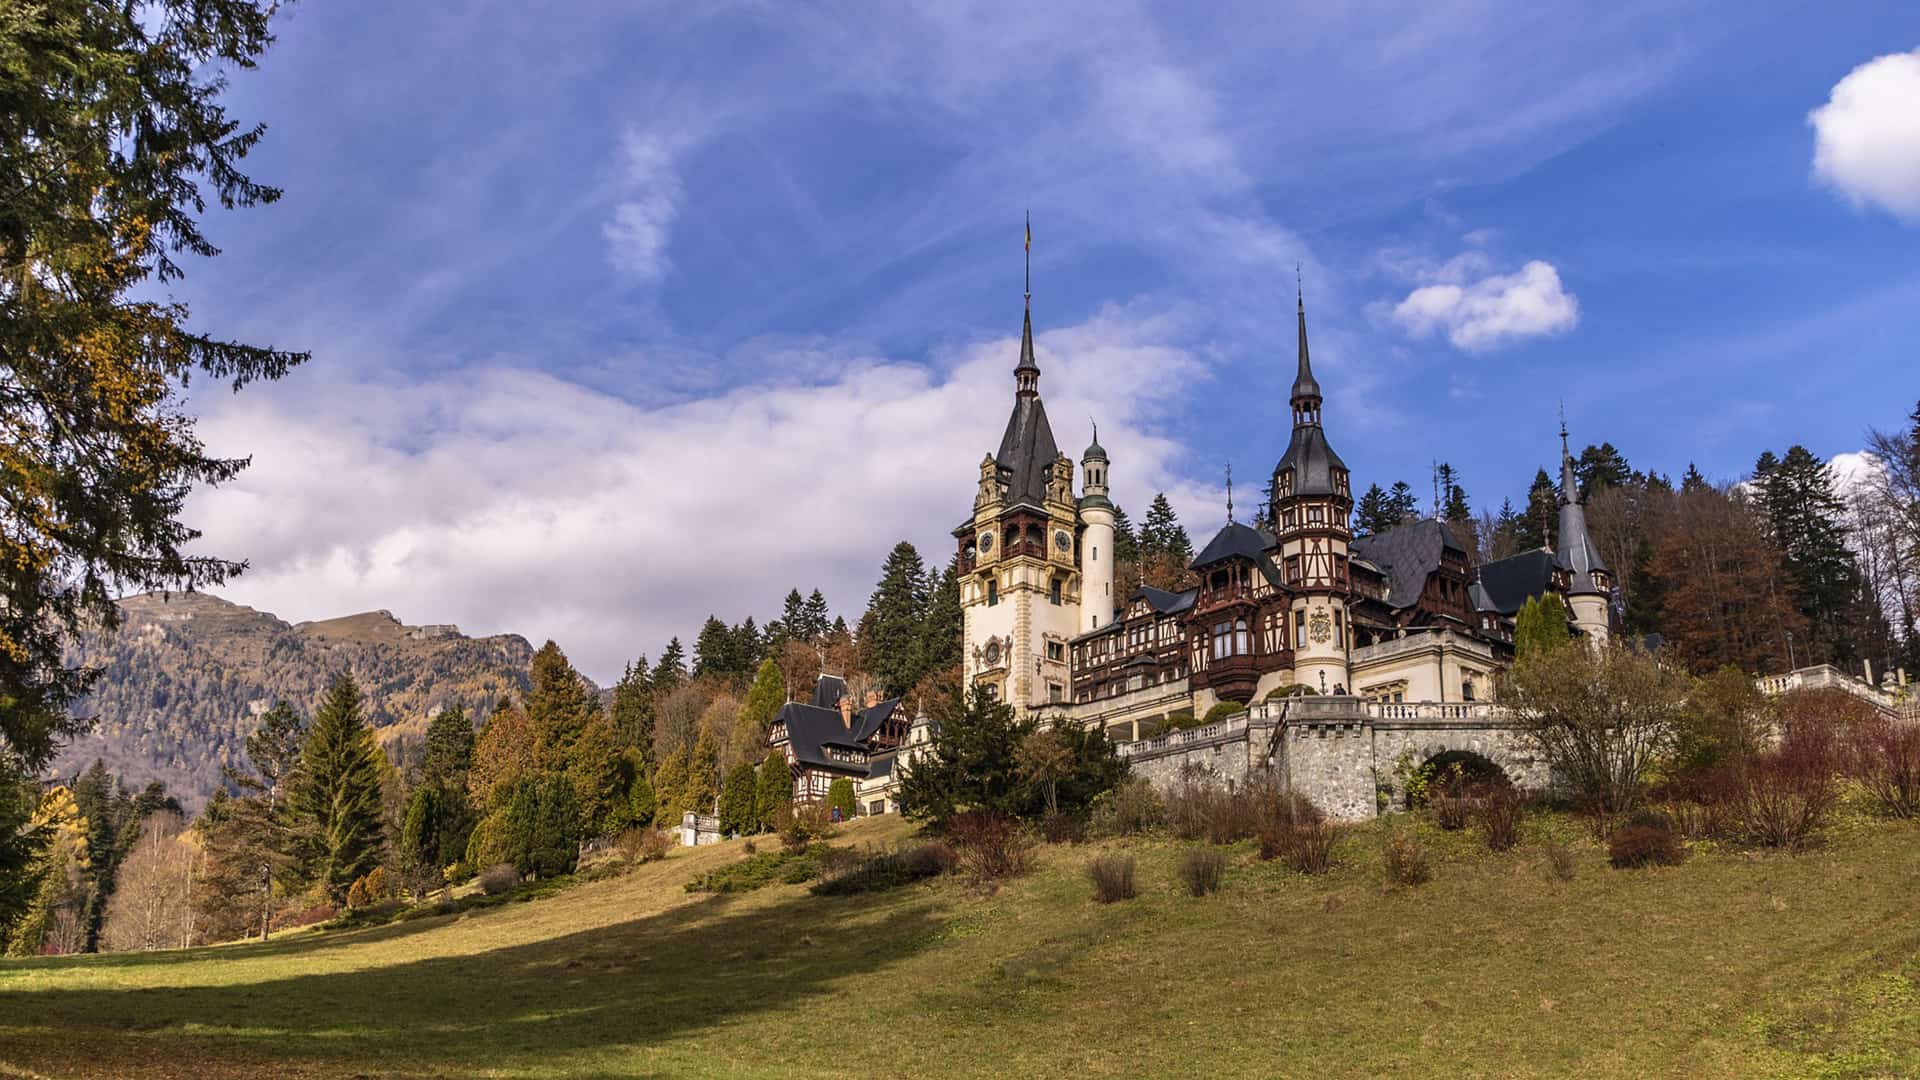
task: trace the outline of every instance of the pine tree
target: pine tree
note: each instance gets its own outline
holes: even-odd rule
[[[1815,630],[1823,658],[1849,663],[1859,656],[1858,644],[1850,639],[1846,626],[1847,618],[1861,588],[1857,562],[1847,543],[1846,508],[1837,494],[1831,470],[1804,447],[1795,444],[1777,464],[1765,453],[1756,467],[1755,484],[1774,545],[1781,554],[1798,595],[1800,610]]]
[[[755,806],[759,828],[763,831],[774,827],[780,808],[790,802],[792,795],[792,778],[790,768],[782,752],[772,749],[761,763],[756,774],[755,793]]]
[[[734,641],[733,652],[734,667],[733,674],[744,674],[754,671],[766,654],[765,641],[753,618],[749,616],[731,632]]]
[[[1389,523],[1386,528],[1391,528],[1416,519],[1420,516],[1418,499],[1410,485],[1404,481],[1395,481],[1386,497],[1386,516]]]
[[[565,771],[573,760],[573,745],[599,710],[598,696],[583,677],[574,669],[557,645],[549,640],[534,654],[529,673],[529,689],[526,696],[526,713],[535,738],[536,767],[552,771]]]
[[[696,638],[694,648],[693,677],[730,675],[737,670],[736,640],[728,626],[714,615],[709,615]]]
[[[273,4],[239,0],[160,6],[77,3],[8,8],[4,35],[8,60],[0,149],[6,181],[0,355],[4,368],[5,530],[0,535],[0,745],[14,770],[37,774],[66,738],[87,728],[86,711],[70,709],[99,673],[67,664],[74,634],[119,627],[123,615],[114,598],[145,590],[210,588],[242,570],[243,564],[205,554],[178,516],[194,488],[232,479],[249,459],[210,457],[195,432],[183,389],[194,376],[240,386],[282,376],[307,355],[247,344],[190,323],[179,294],[180,252],[215,257],[199,219],[209,199],[229,209],[272,203],[280,190],[253,181],[240,169],[265,129],[229,116],[224,94],[231,70],[253,68],[272,42]]]
[[[797,588],[790,590],[784,600],[780,617],[767,626],[767,648],[770,655],[777,655],[779,647],[788,641],[808,641],[808,620],[805,607],[805,601]]]
[[[777,664],[770,659],[762,662],[743,702],[734,726],[728,760],[745,762],[749,767],[765,753],[772,720],[786,702],[784,678]]]
[[[688,759],[686,779],[681,791],[679,809],[704,814],[712,813],[720,782],[719,747],[712,731],[708,730],[701,733]]]
[[[287,702],[281,701],[265,713],[245,744],[250,772],[227,766],[222,770],[226,779],[241,795],[226,802],[222,813],[208,815],[200,825],[210,861],[230,878],[222,888],[231,896],[215,903],[239,909],[241,895],[257,896],[257,905],[250,905],[241,927],[257,925],[263,941],[270,931],[273,886],[291,889],[303,879],[303,849],[310,848],[311,835],[298,812],[294,798],[307,730],[304,722]]]
[[[464,793],[474,754],[475,732],[464,708],[458,705],[444,707],[434,717],[428,727],[422,769],[422,784],[456,789]]]
[[[1551,547],[1551,531],[1557,522],[1558,504],[1556,486],[1544,468],[1540,468],[1530,486],[1526,511],[1515,523],[1514,536],[1521,552]]]
[[[962,662],[963,613],[961,599],[959,562],[957,554],[949,563],[932,588],[922,631],[921,658],[922,675],[937,673]]]
[[[750,760],[741,763],[728,772],[721,793],[719,811],[719,826],[723,835],[747,835],[758,831],[758,817],[756,801],[755,764]]]
[[[1134,527],[1124,509],[1116,505],[1114,513],[1114,557],[1116,562],[1137,562],[1140,556],[1140,543]]]
[[[642,655],[635,661],[628,664],[621,678],[613,688],[609,709],[616,744],[624,748],[637,748],[644,753],[652,747],[654,721],[654,691],[650,682],[646,657]]]
[[[579,844],[583,831],[575,789],[565,776],[551,772],[537,772],[522,778],[514,787],[503,814],[501,836],[504,841],[504,857],[522,873],[548,878],[572,872],[577,863]]]
[[[351,883],[378,864],[384,832],[379,752],[365,716],[363,695],[350,675],[342,674],[333,681],[314,716],[303,748],[295,804],[311,825],[317,848],[318,878],[336,898],[343,896]]]
[[[1164,557],[1177,561],[1183,567],[1194,557],[1191,541],[1164,493],[1156,493],[1140,531],[1139,543],[1142,556],[1147,558]]]
[[[1393,517],[1388,501],[1387,493],[1376,482],[1365,491],[1356,506],[1353,530],[1356,537],[1376,535],[1393,527],[1397,522]]]
[[[665,757],[652,779],[652,786],[657,806],[656,822],[664,828],[680,825],[682,814],[688,803],[686,795],[689,759],[688,751],[676,749]]]
[[[1574,464],[1581,499],[1586,500],[1607,487],[1623,487],[1633,482],[1634,476],[1624,456],[1608,442],[1595,446],[1590,444],[1581,453]]]
[[[903,540],[894,546],[884,563],[881,578],[870,599],[861,639],[867,672],[874,677],[889,696],[901,695],[911,689],[923,675],[928,599],[925,590],[925,568],[920,555],[912,544]]]
[[[827,603],[821,591],[817,588],[810,593],[805,605],[805,634],[802,640],[816,642],[830,631],[832,622]]]
[[[673,637],[650,673],[649,681],[656,695],[665,695],[685,682],[688,676],[683,647],[678,637]]]
[[[616,822],[620,820],[630,781],[614,738],[610,718],[596,711],[572,746],[565,773],[574,787],[580,826],[585,835],[596,836],[611,832]]]

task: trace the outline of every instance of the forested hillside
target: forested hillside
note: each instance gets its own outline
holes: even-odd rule
[[[283,698],[308,715],[336,673],[350,672],[367,694],[370,718],[383,739],[418,738],[432,714],[449,705],[463,705],[476,720],[484,718],[502,696],[525,689],[533,648],[517,634],[470,639],[451,626],[406,626],[385,611],[291,625],[274,616],[203,594],[144,594],[119,602],[127,620],[115,635],[85,638],[72,650],[68,660],[102,667],[102,677],[75,712],[95,719],[91,731],[65,747],[53,770],[58,777],[76,775],[97,757],[135,786],[159,779],[191,813],[220,784],[222,765],[244,761],[244,743],[261,713]]]

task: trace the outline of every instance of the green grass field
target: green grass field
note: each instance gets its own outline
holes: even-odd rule
[[[1195,900],[1177,889],[1173,841],[1043,848],[1038,871],[983,897],[950,880],[853,898],[814,898],[795,885],[724,897],[686,894],[688,878],[741,856],[738,842],[689,852],[541,900],[375,928],[178,952],[0,962],[0,1072],[26,1076],[444,1076],[448,1077],[1234,1075],[1920,1076],[1920,824],[1855,823],[1800,857],[1703,852],[1675,869],[1614,872],[1596,845],[1581,840],[1576,880],[1554,881],[1534,843],[1504,856],[1475,851],[1472,838],[1418,827],[1436,855],[1435,880],[1414,891],[1382,888],[1379,823],[1343,839],[1334,873],[1308,880],[1236,848],[1222,894]],[[1140,858],[1140,899],[1095,905],[1080,870],[1095,851],[1128,845]],[[907,826],[889,817],[848,827],[836,843],[890,842]],[[1548,820],[1530,827],[1578,839],[1574,825]]]

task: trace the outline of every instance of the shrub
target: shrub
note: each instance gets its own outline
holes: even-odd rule
[[[479,886],[484,895],[497,896],[506,893],[515,887],[520,882],[520,875],[514,867],[508,864],[499,864],[488,868],[479,875]]]
[[[836,810],[839,814],[839,820],[850,821],[856,816],[857,811],[855,790],[851,781],[845,778],[836,778],[829,786],[826,806],[829,816]]]
[[[1096,835],[1107,836],[1133,835],[1148,832],[1161,827],[1165,822],[1166,810],[1163,802],[1150,781],[1144,777],[1135,776],[1130,778],[1095,801],[1090,821],[1091,829]]]
[[[956,865],[957,855],[944,842],[934,841],[890,852],[871,852],[832,872],[809,889],[816,895],[847,895],[885,890],[946,873]]]
[[[826,806],[818,803],[810,804],[783,803],[776,810],[776,828],[785,849],[790,852],[800,852],[816,841],[833,835],[830,812]]]
[[[1245,789],[1230,793],[1209,775],[1199,770],[1184,769],[1179,782],[1166,798],[1166,814],[1169,825],[1176,836],[1184,840],[1202,840],[1217,844],[1229,844],[1255,835],[1259,829],[1255,793]]]
[[[1920,817],[1920,722],[1891,720],[1876,716],[1870,721],[1857,725],[1848,734],[1845,746],[1845,764],[1847,773],[1864,787],[1885,814],[1902,818]]]
[[[1685,859],[1686,853],[1684,842],[1667,817],[1657,812],[1644,810],[1635,813],[1613,832],[1609,842],[1609,861],[1616,869],[1637,868],[1655,865],[1676,865]]]
[[[1226,719],[1247,712],[1246,706],[1240,703],[1231,701],[1221,701],[1210,707],[1201,719],[1200,724],[1209,724]]]
[[[384,867],[374,867],[365,877],[367,899],[371,902],[378,902],[394,898],[394,888],[391,877]]]
[[[353,881],[348,891],[346,899],[346,906],[350,911],[365,908],[371,902],[366,883],[366,878],[363,876]]]
[[[615,847],[629,864],[639,864],[663,859],[669,851],[671,842],[664,831],[649,827],[624,830],[614,839]]]
[[[1546,857],[1549,873],[1557,880],[1565,882],[1574,880],[1577,865],[1574,853],[1567,845],[1555,842],[1545,845],[1543,849]]]
[[[819,874],[821,860],[828,854],[823,844],[797,852],[785,850],[761,852],[697,877],[685,885],[686,892],[740,893],[753,891],[775,883],[799,884],[813,879]]]
[[[1224,871],[1225,857],[1223,853],[1209,848],[1195,848],[1186,852],[1179,865],[1179,875],[1192,896],[1199,897],[1218,891]]]
[[[903,855],[915,877],[933,877],[953,872],[959,864],[959,855],[951,845],[942,840],[932,840],[907,849]]]
[[[1799,850],[1813,842],[1829,820],[1838,800],[1835,747],[1831,730],[1810,725],[1788,733],[1777,749],[1755,756],[1738,769],[1733,789],[1735,814],[1742,839],[1759,846]]]
[[[1415,887],[1431,880],[1431,869],[1427,852],[1424,845],[1409,833],[1395,832],[1388,837],[1384,849],[1384,864],[1387,881],[1394,886]]]
[[[1041,834],[1046,843],[1059,844],[1075,844],[1083,842],[1086,837],[1086,825],[1080,818],[1062,811],[1055,811],[1046,815],[1042,820],[1040,827]]]
[[[1495,784],[1482,788],[1475,802],[1475,814],[1488,849],[1497,852],[1508,851],[1517,845],[1525,812],[1524,798],[1509,785]]]
[[[1304,874],[1325,873],[1332,866],[1331,853],[1339,832],[1333,824],[1324,820],[1298,820],[1293,822],[1276,824],[1261,832],[1260,853],[1263,859],[1281,858],[1291,869]]]
[[[955,814],[947,823],[947,832],[958,849],[960,870],[975,884],[985,884],[1024,873],[1032,864],[1032,844],[1019,822],[1010,816],[991,811],[974,810]]]
[[[1135,882],[1135,858],[1129,854],[1110,853],[1097,856],[1088,864],[1086,872],[1094,887],[1094,899],[1102,904],[1135,898],[1137,894]]]

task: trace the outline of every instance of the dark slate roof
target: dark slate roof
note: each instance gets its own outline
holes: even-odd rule
[[[870,757],[869,778],[885,778],[890,775],[895,758],[896,752],[891,751]]]
[[[1430,575],[1440,567],[1443,551],[1450,549],[1465,555],[1464,549],[1446,525],[1434,519],[1424,519],[1402,525],[1378,534],[1353,540],[1349,546],[1353,555],[1373,563],[1385,572],[1389,580],[1388,604],[1397,609],[1413,606],[1418,600]]]
[[[831,709],[836,708],[840,699],[846,692],[846,685],[843,679],[835,675],[821,674],[818,678],[810,702],[814,707]]]
[[[1129,604],[1134,599],[1145,598],[1156,614],[1162,615],[1177,613],[1191,608],[1197,596],[1197,589],[1174,593],[1149,586],[1140,586],[1129,598]]]
[[[844,724],[839,708],[820,707],[807,703],[791,702],[783,706],[775,719],[786,726],[788,740],[800,764],[832,769],[856,775],[865,774],[862,765],[830,759],[822,748],[829,746],[866,750],[865,742],[892,713],[899,702],[894,699],[855,713],[851,732]]]
[[[1042,400],[1035,394],[1022,394],[1017,397],[995,460],[1007,485],[1006,501],[1011,504],[1027,503],[1044,507],[1049,472],[1060,455],[1048,422]]]
[[[1229,521],[1208,543],[1190,564],[1190,569],[1198,569],[1229,558],[1241,558],[1257,562],[1274,541],[1251,526]]]
[[[1316,423],[1295,426],[1287,449],[1275,469],[1276,473],[1290,468],[1296,471],[1293,487],[1294,494],[1314,495],[1334,493],[1333,473],[1335,469],[1347,471],[1345,464],[1329,445],[1323,429]]]
[[[1291,396],[1296,399],[1308,397],[1313,398],[1321,397],[1320,386],[1311,371],[1309,356],[1303,297],[1298,297],[1297,302],[1298,334],[1298,369],[1297,376],[1292,388]]]
[[[1533,549],[1504,559],[1483,564],[1479,568],[1479,588],[1482,599],[1482,610],[1492,610],[1506,616],[1515,614],[1526,600],[1550,591],[1553,573],[1559,564],[1554,554],[1543,549]]]
[[[1083,455],[1083,461],[1093,460],[1108,461],[1107,453],[1098,441],[1097,430],[1097,424],[1093,424],[1091,443]]]

